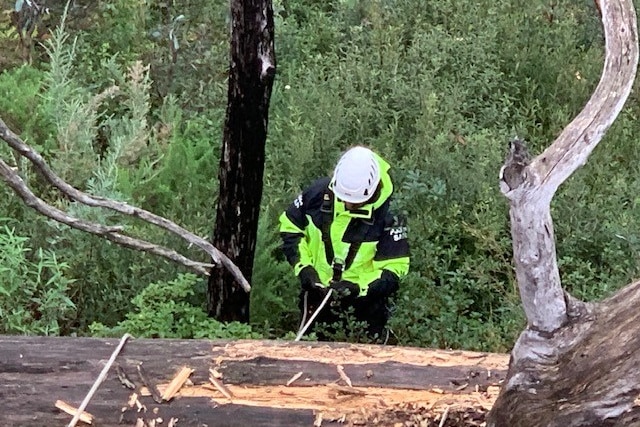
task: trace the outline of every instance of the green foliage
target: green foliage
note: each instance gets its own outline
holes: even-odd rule
[[[299,325],[299,316],[298,303],[299,285],[288,263],[284,258],[280,250],[280,239],[276,232],[277,228],[276,224],[265,222],[272,217],[267,212],[263,212],[258,230],[258,235],[252,280],[251,303],[250,308],[251,322],[255,329],[262,330],[263,334],[275,337],[279,337],[288,332],[297,330]]]
[[[412,251],[412,274],[403,281],[392,325],[401,344],[507,350],[524,324],[513,274],[507,206],[497,187],[497,177],[509,138],[515,134],[529,138],[534,153],[546,146],[581,107],[595,86],[601,67],[601,30],[591,25],[590,10],[583,4],[566,2],[552,10],[542,2],[520,4],[487,2],[463,3],[455,0],[436,2],[382,1],[357,1],[312,3],[299,1],[279,4],[280,80],[273,93],[270,138],[279,149],[268,152],[267,181],[272,188],[289,187],[291,196],[314,177],[329,172],[339,150],[360,142],[376,148],[392,163],[396,185],[396,209],[408,213]],[[569,244],[563,226],[575,236],[593,241],[601,255],[583,265],[571,260],[584,260],[584,254],[571,254],[582,245],[574,241],[567,257],[560,252],[560,261],[569,290],[579,290],[573,283],[583,283],[583,295],[591,298],[636,273],[638,263],[627,236],[611,239],[613,232],[592,234],[593,229],[580,229],[581,222],[619,227],[620,216],[606,207],[611,200],[598,201],[595,196],[586,200],[579,216],[571,208],[576,203],[560,194],[557,203],[564,208],[556,218],[562,249]],[[594,221],[595,211],[607,216],[607,222]],[[617,194],[629,180],[625,172],[620,187],[610,192]],[[639,225],[629,213],[624,220],[632,227]],[[621,128],[638,128],[627,120]],[[621,157],[638,159],[636,152]],[[603,178],[613,172],[602,168]],[[290,200],[279,199],[282,208]]]
[[[133,299],[133,311],[127,313],[126,318],[110,329],[101,323],[94,323],[89,327],[93,335],[102,336],[117,336],[127,332],[137,337],[143,338],[197,338],[220,339],[256,339],[261,338],[260,334],[253,332],[250,326],[238,322],[222,323],[208,317],[202,307],[192,305],[189,301],[190,297],[194,295],[194,288],[198,278],[191,274],[182,274],[172,281],[153,283],[148,286]]]
[[[9,227],[6,220],[1,220],[0,237],[0,304],[0,334],[23,334],[58,335],[61,330],[61,324],[70,319],[76,307],[69,297],[69,288],[73,281],[67,276],[68,264],[58,261],[55,253],[39,249],[33,254],[28,246],[29,239],[16,234],[14,229]]]
[[[598,81],[602,67],[603,36],[593,4],[582,1],[481,2],[405,0],[275,0],[277,71],[270,107],[266,170],[251,295],[252,330],[240,325],[221,325],[203,316],[204,284],[174,265],[50,223],[30,211],[4,188],[0,197],[0,211],[15,219],[13,236],[32,236],[10,254],[17,277],[29,276],[43,259],[62,272],[61,291],[78,307],[58,315],[60,333],[85,333],[94,321],[93,333],[175,337],[262,337],[292,339],[298,327],[298,285],[278,246],[277,217],[298,191],[319,176],[329,174],[340,152],[353,144],[369,144],[391,162],[396,189],[394,208],[408,215],[412,253],[411,273],[403,280],[390,324],[400,344],[506,352],[524,325],[512,263],[508,208],[496,182],[510,136],[526,137],[534,154],[541,152],[584,105]],[[210,235],[214,219],[228,68],[228,2],[148,1],[91,2],[81,17],[75,8],[66,28],[54,32],[48,44],[49,62],[6,70],[0,76],[0,116],[43,153],[59,174],[81,189],[144,207],[202,235]],[[561,277],[565,288],[579,298],[597,301],[640,274],[639,145],[634,143],[640,131],[638,94],[634,95],[585,167],[561,187],[552,205]],[[81,218],[124,226],[128,232],[206,261],[206,257],[166,233],[106,211],[85,208],[60,197],[24,164],[16,164],[25,180],[39,190],[43,198]],[[352,331],[338,330],[335,339],[364,340],[355,324]],[[14,285],[10,286],[13,300],[29,299]],[[33,325],[34,315],[13,323]],[[14,158],[7,148],[0,150],[3,159]],[[24,313],[33,313],[31,304],[20,304]]]
[[[0,113],[2,118],[16,133],[20,134],[27,140],[37,140],[47,136],[47,131],[53,131],[48,128],[49,123],[39,120],[38,116],[32,113],[38,109],[39,100],[38,96],[43,84],[44,72],[28,66],[22,66],[16,68],[5,70],[0,74]]]

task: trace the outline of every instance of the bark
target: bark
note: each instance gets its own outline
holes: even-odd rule
[[[344,418],[344,425],[354,425],[364,411],[377,413],[377,418],[387,417],[390,421],[367,425],[393,425],[399,404],[407,399],[434,407],[438,401],[457,402],[463,407],[478,398],[485,402],[482,391],[500,382],[506,373],[506,357],[502,355],[338,343],[130,339],[116,358],[114,365],[85,409],[96,418],[94,424],[104,427],[133,426],[139,418],[152,425],[152,421],[162,417],[163,422],[155,425],[167,426],[171,419],[179,418],[178,426],[312,426],[319,412],[328,417]],[[0,397],[2,401],[0,425],[30,427],[65,425],[72,418],[53,407],[56,401],[61,400],[77,409],[118,343],[118,339],[48,337],[0,336]],[[167,402],[150,395],[140,387],[155,387],[160,395],[183,365],[193,370],[189,383],[182,386],[175,397]],[[231,398],[227,398],[210,383],[210,369],[214,369]],[[134,392],[139,393],[139,402],[147,409],[139,411],[127,403]],[[338,365],[350,380],[352,388],[341,380]],[[142,367],[144,382],[137,370]]]
[[[599,2],[605,34],[605,63],[600,82],[586,106],[544,153],[530,160],[521,141],[512,142],[511,152],[501,172],[501,189],[510,201],[511,230],[517,280],[528,324],[512,351],[507,379],[489,417],[488,426],[519,426],[524,427],[638,425],[637,409],[633,409],[634,400],[640,392],[640,335],[637,305],[640,298],[639,283],[632,284],[610,299],[594,305],[575,300],[562,290],[556,258],[553,224],[550,213],[550,203],[558,187],[578,168],[583,165],[621,110],[631,90],[635,77],[638,59],[638,42],[635,11],[631,0],[603,0]]]
[[[240,269],[246,278],[250,281],[253,264],[262,191],[269,102],[275,73],[274,26],[271,0],[231,0],[231,33],[230,67],[228,89],[228,102],[219,172],[219,193],[213,244],[229,257]],[[249,294],[238,287],[234,278],[224,271],[216,270],[210,276],[208,287],[208,314],[221,321],[249,321]]]

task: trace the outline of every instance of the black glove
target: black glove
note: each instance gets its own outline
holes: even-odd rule
[[[359,296],[360,290],[359,286],[355,283],[344,280],[340,280],[342,281],[332,282],[330,286],[338,296],[344,300],[350,300],[354,299]]]
[[[302,289],[306,291],[311,291],[317,289],[316,283],[320,283],[319,275],[315,269],[311,266],[305,266],[299,273],[298,275]]]
[[[397,275],[387,270],[383,270],[381,277],[370,283],[368,289],[367,296],[374,298],[385,298],[391,295],[399,289],[399,279]]]

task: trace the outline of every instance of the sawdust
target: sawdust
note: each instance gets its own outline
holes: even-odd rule
[[[319,345],[315,342],[313,346],[294,345],[290,342],[275,342],[267,344],[258,344],[254,341],[236,341],[225,346],[221,355],[219,347],[214,348],[214,354],[218,355],[218,361],[225,359],[238,360],[248,360],[259,356],[270,357],[279,359],[304,360],[335,364],[345,363],[354,364],[379,363],[387,361],[412,364],[419,366],[440,366],[444,367],[477,365],[489,370],[506,370],[508,366],[509,354],[484,353],[454,350],[431,350],[419,348],[356,344],[352,345],[346,344],[341,347]]]
[[[484,390],[468,388],[453,392],[438,389],[422,390],[388,387],[351,387],[338,385],[338,380],[334,383],[311,386],[298,385],[294,379],[290,384],[262,386],[225,384],[225,393],[211,383],[184,385],[176,394],[175,398],[205,397],[210,399],[213,406],[229,404],[290,409],[311,409],[316,417],[316,425],[325,426],[336,421],[344,426],[460,427],[482,426],[486,415],[491,408],[499,392],[499,386],[490,386]],[[283,360],[300,360],[334,364],[370,364],[391,361],[419,366],[439,366],[443,367],[472,366],[489,370],[507,370],[509,355],[463,351],[436,350],[374,345],[327,345],[281,342],[235,341],[222,347],[215,347],[212,354],[214,363],[219,366],[226,361],[238,361],[264,357]],[[168,384],[159,384],[158,388],[161,394]],[[291,377],[295,378],[296,372],[292,372]]]
[[[482,419],[492,406],[499,392],[499,387],[489,387],[486,392],[458,393],[454,394],[435,391],[379,388],[375,387],[356,387],[352,388],[338,387],[332,384],[311,387],[273,386],[266,387],[225,385],[232,396],[227,397],[211,384],[185,386],[176,394],[177,398],[190,398],[199,397],[210,398],[212,406],[231,404],[251,406],[264,406],[287,409],[312,409],[317,416],[328,422],[339,420],[344,425],[392,425],[397,422],[403,422],[402,426],[412,426],[410,419],[423,420],[435,419],[446,410],[452,413],[451,422],[465,414],[475,420]],[[168,384],[162,384],[157,387],[162,394]],[[450,424],[445,425],[481,425],[479,424]],[[143,388],[142,395],[149,394]]]

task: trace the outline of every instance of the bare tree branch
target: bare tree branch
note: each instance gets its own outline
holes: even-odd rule
[[[225,255],[206,240],[194,234],[163,217],[125,203],[89,195],[71,186],[55,174],[40,155],[30,147],[8,128],[0,118],[0,139],[4,140],[13,150],[33,163],[36,168],[40,171],[47,181],[71,199],[88,206],[106,208],[122,214],[134,217],[174,233],[186,241],[200,248],[210,256],[215,264],[221,264],[230,272],[246,292],[250,291],[251,287],[237,266]],[[200,274],[208,275],[212,265],[191,260],[172,250],[135,238],[122,234],[123,227],[111,227],[93,223],[75,218],[37,198],[15,171],[0,159],[0,176],[25,202],[29,206],[46,216],[74,228],[97,235],[126,247],[155,254],[183,265]]]
[[[487,419],[487,427],[513,426],[530,427],[636,426],[640,417],[636,401],[640,388],[640,315],[637,309],[640,298],[640,282],[629,285],[613,297],[598,303],[584,303],[562,291],[557,264],[550,202],[557,189],[578,167],[582,166],[620,112],[630,93],[636,74],[639,53],[636,16],[632,0],[595,0],[601,12],[605,38],[605,65],[599,84],[585,107],[549,148],[533,160],[529,159],[522,141],[513,141],[510,154],[501,172],[501,189],[510,201],[511,228],[517,280],[528,325],[519,337],[512,351],[507,377]]]
[[[555,239],[550,211],[550,203],[557,189],[576,169],[585,164],[589,155],[600,141],[621,110],[631,91],[635,77],[638,59],[638,40],[635,10],[631,0],[600,0],[606,42],[604,69],[597,87],[585,107],[544,152],[529,162],[528,157],[518,142],[512,143],[512,150],[501,172],[501,189],[510,202],[511,229],[517,280],[530,329],[552,333],[567,321],[567,309],[564,292],[561,286],[556,257]]]

